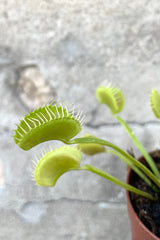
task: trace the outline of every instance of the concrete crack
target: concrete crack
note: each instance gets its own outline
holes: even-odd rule
[[[121,126],[120,123],[116,122],[110,123],[112,122],[108,123],[102,123],[104,122],[97,124],[92,124],[91,121],[87,123],[86,122],[85,126],[90,128],[97,129],[101,128],[102,127],[114,127]],[[141,122],[127,121],[127,123],[130,127],[131,126],[143,127],[151,125],[157,126],[155,125],[160,126],[160,123],[157,121],[153,121]]]
[[[104,208],[111,207],[125,207],[126,205],[125,201],[124,203],[120,202],[113,202],[105,201],[104,199],[95,201],[91,200],[87,199],[89,200],[76,199],[66,198],[60,198],[55,200],[53,199],[44,201],[43,203],[60,203],[67,202],[72,204],[74,203],[85,204],[98,205],[102,205],[106,207]]]

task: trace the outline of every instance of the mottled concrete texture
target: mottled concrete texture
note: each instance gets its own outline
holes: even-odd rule
[[[11,240],[55,240],[59,239],[66,240],[127,240],[131,239],[129,220],[127,214],[125,200],[125,191],[97,176],[83,172],[73,172],[65,174],[58,182],[55,188],[45,188],[37,186],[31,181],[32,161],[42,148],[47,148],[48,142],[27,152],[20,149],[14,144],[12,137],[15,125],[24,114],[28,113],[30,109],[53,100],[60,101],[75,105],[77,109],[83,110],[86,117],[86,123],[82,133],[88,132],[113,142],[126,149],[133,149],[138,157],[139,153],[128,138],[125,132],[112,117],[108,109],[104,106],[99,106],[94,95],[96,87],[103,82],[111,82],[122,89],[125,96],[125,107],[121,116],[128,121],[136,134],[149,151],[159,147],[160,139],[159,133],[160,125],[155,119],[149,106],[149,95],[152,88],[157,88],[160,92],[160,1],[137,0],[133,1],[123,0],[32,0],[0,0],[0,7],[0,132],[1,136],[0,143],[0,239]],[[116,158],[109,155],[102,154],[91,158],[84,157],[83,163],[90,163],[107,171],[125,181],[127,171],[125,165]],[[51,142],[50,146],[60,146],[60,143]]]

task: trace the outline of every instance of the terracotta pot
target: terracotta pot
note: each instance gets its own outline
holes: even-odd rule
[[[146,228],[146,227],[141,221],[138,217],[132,205],[130,198],[130,196],[128,191],[126,191],[127,201],[128,212],[131,223],[132,239],[133,240],[160,240],[160,238],[159,238],[156,236],[150,231]],[[133,175],[133,171],[131,170],[129,170],[127,177],[127,183],[133,184],[132,183]]]

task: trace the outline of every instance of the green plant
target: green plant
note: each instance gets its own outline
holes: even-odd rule
[[[83,120],[82,114],[80,111],[77,115],[73,109],[69,109],[61,105],[54,104],[46,105],[31,112],[23,118],[17,126],[14,136],[15,143],[24,150],[28,150],[36,145],[49,140],[59,140],[68,145],[77,144],[73,147],[69,146],[65,146],[58,149],[52,150],[44,155],[35,165],[34,178],[38,185],[51,187],[55,185],[59,177],[66,172],[73,170],[86,170],[94,173],[130,191],[155,201],[158,199],[158,193],[160,193],[160,173],[156,165],[153,160],[139,141],[125,121],[116,114],[122,111],[124,104],[124,98],[120,89],[108,85],[107,87],[101,86],[96,89],[96,97],[99,102],[108,106],[113,116],[124,128],[133,142],[141,152],[149,166],[148,168],[128,153],[114,144],[105,140],[96,137],[92,135],[88,134],[80,138],[73,138],[81,131]],[[93,155],[102,152],[111,153],[126,163],[142,179],[146,182],[149,187],[153,189],[154,195],[140,190],[128,184],[123,182],[109,174],[91,165],[86,164],[81,166],[82,153]],[[160,118],[160,96],[156,90],[152,90],[150,101],[153,112],[157,118]],[[109,149],[106,150],[106,145]]]

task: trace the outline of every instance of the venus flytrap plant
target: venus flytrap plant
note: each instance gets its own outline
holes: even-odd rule
[[[55,105],[49,104],[37,109],[25,116],[23,120],[21,120],[15,131],[14,139],[18,146],[25,150],[28,150],[40,143],[51,140],[57,140],[61,141],[67,145],[77,145],[76,147],[66,146],[51,151],[45,154],[36,165],[34,173],[34,178],[38,185],[46,186],[50,187],[55,185],[60,176],[66,172],[73,170],[83,170],[92,172],[130,191],[155,201],[158,199],[158,194],[160,191],[160,174],[153,160],[139,141],[125,121],[120,118],[117,114],[122,111],[124,104],[124,98],[120,89],[109,86],[105,87],[102,86],[97,88],[96,95],[99,102],[108,106],[116,120],[123,126],[134,143],[142,153],[149,165],[150,169],[136,159],[128,153],[114,144],[105,140],[101,139],[89,134],[85,135],[80,138],[74,138],[81,130],[83,120],[80,113],[76,114],[67,108],[60,105]],[[88,155],[92,155],[104,152],[113,154],[123,161],[135,171],[137,175],[146,182],[149,187],[153,190],[154,194],[147,193],[121,181],[115,177],[91,165],[81,165],[81,154],[82,152]],[[151,95],[151,104],[154,114],[160,118],[160,98],[158,93],[155,89]]]
[[[36,181],[37,184],[41,186],[45,186],[49,187],[50,186],[54,186],[59,177],[66,172],[73,170],[79,170],[80,168],[81,157],[82,157],[81,151],[77,150],[78,149],[71,147],[65,146],[54,150],[52,150],[44,155],[37,164],[34,173],[34,177]]]
[[[68,110],[68,108],[57,105],[45,105],[45,106],[37,109],[32,112],[29,113],[31,114],[26,115],[17,127],[17,129],[15,132],[14,139],[17,144],[24,150],[28,150],[37,145],[40,143],[51,140],[69,141],[67,140],[69,140],[79,133],[81,130],[82,123],[83,119],[80,119],[80,114],[74,116],[74,112]]]
[[[156,118],[160,119],[160,96],[157,90],[153,89],[151,92],[150,101],[151,107],[154,114]]]
[[[77,146],[77,148],[87,155],[93,156],[92,155],[104,152],[106,152],[104,145],[103,145],[96,143],[97,144],[90,142],[92,143],[83,144],[85,143],[79,143]],[[93,138],[97,139],[96,137],[90,134],[86,134],[81,138],[90,139],[95,139]]]
[[[114,118],[120,122],[120,123],[124,128],[125,129],[129,136],[145,158],[155,175],[159,178],[160,178],[160,174],[154,162],[143,146],[139,141],[131,129],[125,121],[115,114],[120,112],[123,108],[124,104],[124,100],[123,95],[119,89],[108,86],[110,87],[101,87],[97,88],[96,94],[97,98],[101,104],[102,103],[108,105],[112,113]],[[108,99],[112,99],[112,102],[115,104],[111,104],[111,101],[108,101]]]

